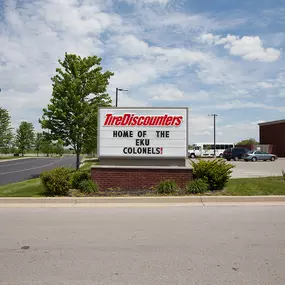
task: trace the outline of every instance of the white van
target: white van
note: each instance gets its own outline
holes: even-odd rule
[[[188,149],[188,157],[192,158],[199,157],[213,157],[214,155],[214,144],[204,143],[196,143],[192,145],[191,149]],[[220,143],[216,143],[216,157],[222,157],[225,150],[231,148],[232,148],[236,145],[233,143],[224,143],[218,142]]]

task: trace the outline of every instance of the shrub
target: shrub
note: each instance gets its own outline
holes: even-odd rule
[[[225,160],[218,158],[219,159],[209,160],[203,160],[201,159],[197,162],[192,161],[194,178],[201,179],[202,179],[208,183],[210,191],[211,190],[221,190],[223,189],[230,178],[232,171],[233,165],[226,163]]]
[[[84,195],[80,190],[76,189],[70,189],[68,192],[68,196],[73,197],[83,197]]]
[[[80,189],[79,186],[80,188],[80,183],[83,181],[89,180],[90,178],[90,174],[86,171],[82,171],[78,170],[74,172],[71,177],[71,185],[73,189]]]
[[[40,176],[41,181],[45,190],[45,194],[48,196],[65,196],[69,193],[68,192],[71,187],[71,177],[73,170],[70,168],[59,167],[47,172],[43,172]]]
[[[186,190],[188,194],[196,194],[200,193],[201,194],[207,192],[209,190],[209,186],[207,182],[205,180],[201,179],[196,179],[192,181],[186,186]]]
[[[156,187],[157,193],[162,194],[172,194],[179,190],[179,189],[177,185],[174,181],[170,180],[167,180],[160,182],[158,186]]]
[[[86,194],[90,194],[97,193],[98,191],[98,187],[97,183],[96,183],[91,180],[84,180],[79,183],[79,187],[80,191]]]
[[[285,180],[285,171],[283,169],[282,172],[283,180]]]

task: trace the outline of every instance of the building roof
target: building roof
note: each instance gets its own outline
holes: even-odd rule
[[[285,123],[285,119],[281,120],[278,120],[266,122],[261,123],[257,124],[260,126],[271,125]]]

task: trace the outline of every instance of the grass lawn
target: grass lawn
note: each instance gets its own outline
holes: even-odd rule
[[[226,187],[223,191],[216,192],[211,195],[243,196],[250,196],[273,195],[285,195],[285,180],[281,177],[266,177],[264,178],[251,178],[231,179],[228,183]],[[44,196],[43,194],[44,190],[39,178],[36,179],[28,180],[27,181],[0,186],[0,197],[39,197]],[[89,162],[79,169],[86,170],[90,169],[93,162]]]
[[[233,196],[255,196],[260,195],[258,196],[267,195],[285,195],[285,180],[281,177],[263,177],[261,178],[247,178],[231,179],[228,183],[226,187],[220,194],[224,195]]]
[[[0,187],[0,197],[38,197],[43,196],[43,194],[44,190],[39,178],[35,179],[34,179],[16,183],[9,184],[1,186]]]
[[[0,156],[0,160],[14,159],[18,159],[23,157],[21,156],[17,156],[19,157],[15,156]]]
[[[95,162],[84,162],[83,166],[79,168],[81,169],[79,170],[85,171],[86,170],[90,170],[91,166],[97,163]]]

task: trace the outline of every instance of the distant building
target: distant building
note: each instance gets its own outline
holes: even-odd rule
[[[261,123],[259,124],[259,128],[260,144],[271,145],[272,145],[272,153],[276,154],[279,157],[285,157],[285,120],[277,120],[279,121],[274,121]]]

